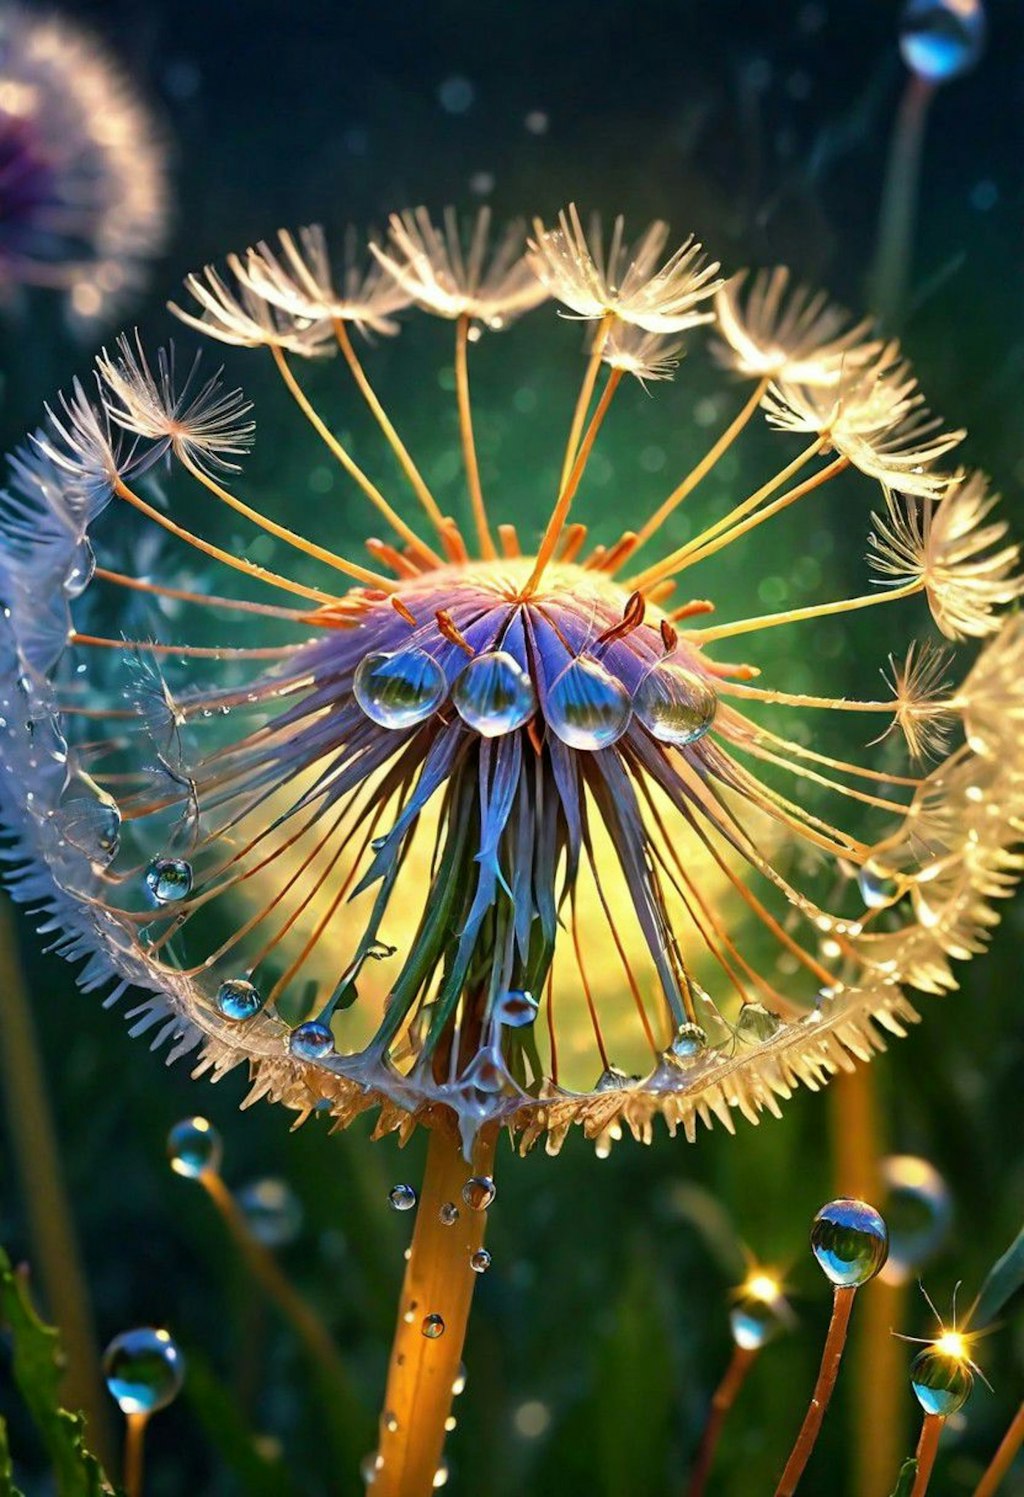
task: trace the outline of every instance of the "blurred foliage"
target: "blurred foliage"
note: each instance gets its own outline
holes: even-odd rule
[[[179,232],[137,320],[154,343],[169,335],[163,304],[187,270],[289,223],[369,221],[409,202],[490,199],[497,213],[551,212],[571,197],[639,224],[658,214],[699,233],[730,265],[783,259],[858,307],[870,262],[882,164],[901,79],[893,43],[897,5],[664,0],[387,7],[249,0],[244,11],[194,0],[97,0],[71,8],[105,28],[162,109],[178,141]],[[726,1295],[743,1268],[737,1240],[786,1273],[800,1327],[767,1349],[742,1390],[717,1458],[711,1492],[734,1497],[769,1491],[804,1411],[828,1319],[828,1294],[805,1246],[810,1218],[832,1190],[828,1098],[804,1092],[761,1128],[619,1147],[605,1160],[574,1135],[557,1158],[501,1154],[488,1243],[495,1261],[480,1283],[466,1354],[468,1386],[449,1445],[452,1491],[480,1497],[585,1493],[655,1497],[678,1488],[730,1350]],[[300,1347],[253,1291],[206,1197],[163,1164],[166,1129],[187,1112],[205,1112],[225,1134],[227,1181],[284,1176],[305,1206],[304,1229],[279,1259],[335,1336],[371,1421],[382,1388],[409,1223],[386,1208],[389,1185],[418,1177],[423,1141],[371,1143],[365,1119],[340,1137],[265,1106],[239,1116],[243,1077],[199,1087],[127,1038],[121,1019],[75,991],[66,966],[45,955],[23,921],[23,946],[101,1341],[130,1324],[168,1324],[192,1369],[185,1397],[152,1421],[147,1454],[149,1497],[356,1493],[355,1472],[338,1473]],[[937,99],[926,151],[907,346],[934,406],[972,431],[966,455],[991,471],[1022,528],[1019,388],[1024,349],[1019,252],[1021,15],[1016,0],[992,0],[992,45],[980,70]],[[1024,912],[1018,903],[950,998],[922,1001],[925,1022],[874,1066],[887,1150],[924,1154],[948,1179],[956,1205],[954,1228],[925,1285],[943,1311],[958,1279],[973,1293],[1024,1217],[1024,1020],[1019,999]],[[526,531],[540,520],[576,385],[564,377],[575,328],[529,320],[473,366],[483,475]],[[610,423],[587,497],[598,540],[663,490],[729,410],[732,393],[695,354],[668,393],[632,392]],[[759,541],[755,573],[750,552],[718,558],[705,583],[728,618],[730,600],[771,608],[863,588],[867,504],[854,483]],[[339,548],[366,534],[367,522],[276,391],[269,362],[251,355],[227,361],[257,403],[260,437],[248,473],[285,522],[324,529]],[[453,413],[445,410],[446,329],[418,324],[372,353],[374,381],[441,496],[461,504]],[[969,1494],[1020,1400],[1024,1372],[1024,1328],[1014,1303],[977,1353],[995,1392],[981,1387],[945,1439],[931,1488],[934,1497]],[[55,389],[86,369],[92,351],[67,346],[51,308],[33,303],[30,317],[0,332],[4,443],[17,441]],[[801,641],[780,629],[757,657],[791,691],[827,676],[855,691],[875,681],[890,644],[872,624],[844,632],[822,623]],[[854,1411],[842,1377],[805,1489],[846,1497]],[[47,1492],[47,1451],[32,1431],[31,1396],[0,1383],[19,1485],[31,1497]],[[701,517],[759,480],[767,437],[759,434],[700,491]],[[32,1254],[10,1151],[0,1160],[0,1236],[18,1261]],[[335,367],[310,372],[310,390],[362,444],[369,431]],[[467,114],[446,113],[437,90],[453,74],[469,78],[476,94]],[[915,1295],[901,1332],[927,1335],[932,1316]],[[916,1409],[908,1386],[894,1415],[912,1439]],[[673,546],[694,532],[685,506],[664,534]],[[389,480],[385,457],[367,446],[370,475]],[[550,118],[543,135],[523,126],[533,109]],[[217,539],[248,545],[219,515]],[[72,1451],[71,1426],[49,1423]]]

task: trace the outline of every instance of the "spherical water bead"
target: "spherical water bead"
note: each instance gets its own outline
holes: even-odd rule
[[[244,1022],[254,1017],[263,1007],[263,999],[259,991],[250,981],[240,978],[226,979],[220,986],[216,998],[216,1007],[222,1016],[234,1022]]]
[[[399,1183],[392,1187],[388,1194],[388,1198],[391,1208],[398,1212],[405,1212],[414,1208],[417,1202],[417,1194],[414,1188],[409,1184]]]
[[[780,1030],[782,1022],[778,1015],[772,1012],[756,1001],[743,1003],[738,1016],[736,1026],[736,1033],[739,1038],[748,1042],[759,1043],[769,1040]]]
[[[930,1346],[923,1349],[912,1361],[910,1371],[911,1387],[925,1413],[945,1418],[959,1411],[967,1401],[973,1389],[973,1374],[966,1358],[943,1351],[937,1346]]]
[[[454,1202],[445,1202],[439,1209],[439,1219],[442,1224],[448,1226],[454,1225],[459,1218],[459,1211]]]
[[[931,83],[947,82],[970,70],[980,59],[986,39],[986,24],[982,0],[909,0],[902,13],[899,44],[902,57],[907,67],[919,77]]]
[[[900,884],[882,864],[873,859],[868,859],[857,872],[857,880],[859,891],[866,907],[870,909],[881,909],[893,903],[900,895]]]
[[[639,1076],[629,1074],[614,1066],[608,1066],[601,1074],[595,1083],[593,1090],[597,1092],[602,1092],[621,1089],[636,1083],[640,1080]]]
[[[496,1197],[496,1187],[494,1181],[488,1176],[476,1176],[467,1180],[462,1189],[462,1197],[467,1206],[476,1211],[486,1211]]]
[[[166,1148],[172,1170],[186,1178],[198,1179],[206,1170],[215,1173],[219,1171],[223,1149],[219,1132],[206,1118],[196,1116],[181,1120],[168,1132]]]
[[[447,693],[447,681],[442,667],[427,652],[414,648],[393,653],[377,652],[366,655],[356,669],[353,684],[354,695],[363,712],[373,721],[383,727],[396,730],[411,727],[432,715],[442,703]]]
[[[468,663],[455,682],[452,694],[454,705],[465,723],[484,737],[498,737],[523,726],[535,713],[537,704],[535,691],[530,677],[511,654],[503,651],[490,651],[477,656]]]
[[[148,865],[145,875],[145,884],[153,900],[159,905],[187,898],[193,888],[193,871],[191,865],[186,860],[178,858],[156,858]]]
[[[251,1182],[238,1191],[236,1200],[245,1217],[250,1233],[266,1247],[279,1248],[293,1242],[300,1234],[303,1223],[302,1204],[285,1181],[274,1178],[265,1178]]]
[[[842,1198],[830,1202],[817,1213],[811,1229],[811,1247],[820,1267],[832,1283],[840,1287],[857,1287],[869,1280],[883,1267],[888,1251],[888,1231],[883,1218],[873,1207],[860,1200]]]
[[[495,1015],[501,1024],[510,1028],[519,1028],[531,1025],[535,1020],[539,1011],[539,1003],[529,992],[522,990],[510,990],[502,995],[495,1004]]]
[[[594,659],[581,656],[570,662],[549,688],[545,710],[546,720],[553,732],[568,746],[578,750],[595,751],[609,746],[620,738],[628,726],[632,709],[629,695],[622,683]]]
[[[684,1023],[678,1028],[669,1048],[669,1052],[672,1059],[685,1062],[695,1060],[706,1052],[708,1044],[707,1034],[701,1026],[693,1023]]]
[[[672,660],[664,660],[653,666],[642,679],[633,697],[633,710],[646,728],[658,740],[679,746],[697,741],[711,728],[717,711],[718,701],[716,692],[703,676]]]
[[[307,1021],[290,1032],[287,1040],[289,1052],[300,1060],[319,1060],[331,1055],[335,1050],[333,1033],[328,1026],[318,1021]]]
[[[783,1329],[783,1323],[775,1303],[771,1300],[752,1295],[743,1294],[729,1311],[730,1329],[734,1343],[743,1350],[759,1350]]]
[[[425,1316],[421,1325],[421,1333],[428,1339],[439,1339],[445,1332],[445,1323],[441,1315],[435,1313]]]
[[[481,1248],[472,1253],[470,1260],[470,1265],[473,1271],[478,1274],[483,1274],[490,1268],[492,1261],[491,1254],[485,1248]]]
[[[909,1282],[917,1273],[942,1247],[952,1221],[952,1198],[946,1181],[926,1159],[902,1155],[885,1158],[881,1164],[881,1175],[887,1190],[886,1211],[890,1234],[890,1252],[880,1277],[888,1283],[900,1284]]]
[[[150,1327],[141,1327],[121,1333],[108,1344],[103,1359],[103,1373],[109,1392],[125,1415],[149,1415],[171,1403],[182,1388],[185,1374],[185,1361],[176,1343],[167,1331]]]

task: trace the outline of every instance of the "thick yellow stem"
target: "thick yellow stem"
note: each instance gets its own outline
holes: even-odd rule
[[[449,1416],[477,1274],[471,1268],[471,1257],[482,1246],[486,1212],[466,1206],[461,1191],[471,1175],[491,1175],[496,1137],[493,1133],[479,1139],[472,1167],[467,1164],[455,1134],[437,1127],[430,1132],[425,1174],[402,1292],[388,1375],[373,1490],[375,1497],[429,1497],[443,1451],[446,1421]],[[439,1317],[444,1327],[440,1336],[423,1333],[429,1317]],[[460,1213],[451,1225],[442,1221],[441,1210],[453,1203]],[[429,1321],[428,1331],[437,1327],[437,1320]]]

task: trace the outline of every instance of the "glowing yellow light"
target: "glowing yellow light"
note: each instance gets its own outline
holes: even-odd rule
[[[758,1270],[749,1275],[742,1286],[742,1292],[745,1296],[765,1304],[774,1304],[781,1296],[781,1285],[778,1280],[769,1273],[763,1270]]]
[[[944,1331],[933,1343],[935,1350],[957,1361],[969,1361],[967,1342],[964,1335],[956,1331]]]

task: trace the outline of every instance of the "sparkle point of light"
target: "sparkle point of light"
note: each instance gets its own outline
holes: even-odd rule
[[[961,1332],[944,1330],[940,1336],[934,1341],[933,1346],[936,1351],[957,1361],[969,1361],[967,1341],[965,1337]]]
[[[773,1304],[781,1297],[781,1283],[772,1275],[762,1269],[749,1274],[742,1286],[742,1292],[744,1296],[765,1304]]]

